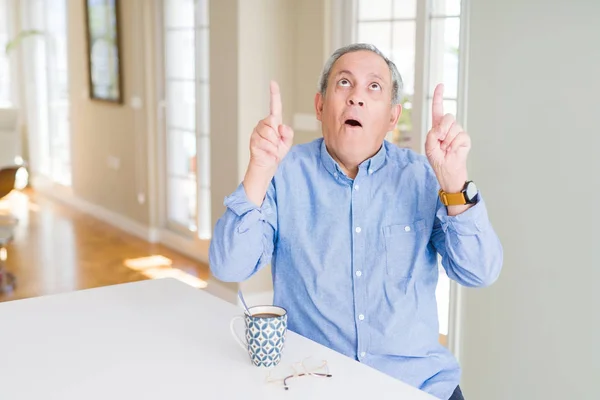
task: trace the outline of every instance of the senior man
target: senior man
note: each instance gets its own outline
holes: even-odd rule
[[[493,283],[500,273],[503,257],[502,246],[490,223],[482,196],[468,176],[466,163],[471,144],[470,138],[452,115],[443,113],[443,85],[436,86],[432,107],[432,129],[427,135],[424,156],[385,141],[386,134],[395,128],[402,109],[400,104],[402,81],[396,66],[375,47],[367,44],[354,44],[336,50],[324,66],[315,100],[316,117],[322,124],[322,137],[310,143],[293,146],[293,130],[282,123],[282,106],[278,84],[271,82],[271,113],[255,127],[250,140],[250,161],[243,181],[225,201],[226,211],[216,224],[210,250],[210,267],[215,277],[224,281],[244,281],[266,265],[271,263],[274,289],[274,303],[287,309],[289,329],[443,399],[462,399],[459,365],[451,353],[438,342],[438,324],[435,291],[438,278],[438,253],[449,277],[465,286],[480,287]]]

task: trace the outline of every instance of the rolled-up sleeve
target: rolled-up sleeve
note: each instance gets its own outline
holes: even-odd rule
[[[209,263],[212,274],[219,280],[230,282],[240,282],[246,280],[263,267],[270,263],[274,247],[274,242],[277,232],[277,210],[274,184],[272,182],[261,207],[257,206],[248,199],[242,183],[233,193],[225,198],[226,211],[216,223],[209,251]]]
[[[503,262],[503,249],[501,243],[490,222],[484,200],[480,195],[477,204],[457,216],[449,216],[446,208],[438,198],[436,217],[432,237],[433,244],[438,252],[442,257],[442,264],[446,271],[448,277],[465,286],[474,287],[482,287],[491,285],[499,276]]]

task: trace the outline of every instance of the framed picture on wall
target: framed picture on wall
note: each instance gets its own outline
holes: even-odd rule
[[[123,103],[122,82],[122,66],[119,30],[119,0],[82,0],[85,2],[88,67],[89,91],[90,99],[119,103]]]

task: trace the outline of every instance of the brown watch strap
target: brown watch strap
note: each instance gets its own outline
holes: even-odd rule
[[[442,202],[445,206],[462,205],[463,205],[467,204],[466,197],[465,199],[464,193],[461,192],[457,193],[447,193],[440,189],[439,192],[439,196]]]

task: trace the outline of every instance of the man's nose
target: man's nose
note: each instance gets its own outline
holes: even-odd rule
[[[348,105],[352,105],[350,106],[356,105],[360,107],[362,107],[364,106],[364,102],[360,96],[356,93],[352,93],[348,98]]]

